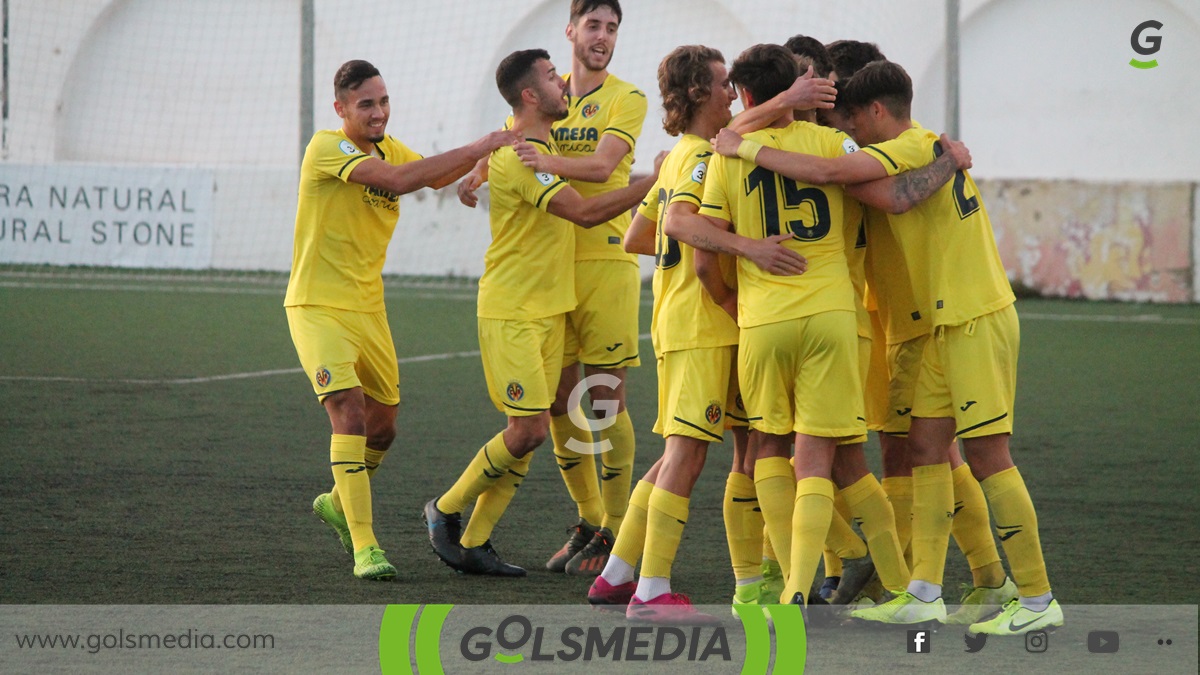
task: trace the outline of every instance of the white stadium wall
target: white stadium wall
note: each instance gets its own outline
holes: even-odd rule
[[[0,173],[0,262],[283,270],[289,267],[299,147],[300,1],[296,0],[201,0],[8,0],[7,116]],[[1200,2],[1091,2],[1084,0],[961,1],[961,135],[970,146],[1011,278],[1051,294],[1173,301],[1200,300],[1195,243],[1200,236],[1195,185],[1200,179],[1200,126],[1193,121],[1200,99],[1192,68],[1200,59]],[[567,0],[497,0],[488,4],[315,0],[315,126],[336,127],[329,82],[337,65],[350,58],[367,58],[381,68],[393,99],[391,133],[426,155],[460,145],[497,126],[507,113],[494,85],[494,64],[514,48],[545,47],[562,71],[568,67]],[[720,48],[730,62],[743,47],[805,33],[826,41],[847,37],[872,41],[914,76],[915,118],[933,129],[944,127],[944,1],[629,0],[611,71],[645,89],[652,105],[637,149],[635,171],[673,143],[661,129],[655,73],[660,58],[677,44],[702,43]],[[486,208],[468,210],[448,190],[407,195],[385,272],[415,275],[479,275],[488,238]],[[166,210],[103,211],[94,198],[104,191],[181,190],[206,210],[182,248],[183,215]],[[1144,71],[1129,66],[1131,29],[1148,18],[1163,22],[1159,67]],[[111,232],[127,215],[130,240],[115,248],[112,234],[96,244],[96,222]],[[93,198],[68,206],[51,199],[83,186]],[[1071,254],[1080,231],[1089,232],[1090,253]],[[195,193],[203,183],[213,190],[204,201]]]

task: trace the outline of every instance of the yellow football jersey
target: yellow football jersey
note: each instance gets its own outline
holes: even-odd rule
[[[339,130],[318,130],[307,146],[301,168],[295,226],[293,259],[284,306],[317,305],[364,312],[384,311],[384,296],[381,276],[387,249],[399,216],[399,195],[347,181],[354,167],[371,156],[362,152]],[[397,166],[422,157],[390,135],[375,145],[382,160]]]
[[[846,194],[843,206],[843,214],[845,229],[844,235],[848,268],[855,293],[855,306],[858,336],[872,338],[873,331],[870,317],[865,306],[866,280],[864,264],[867,245],[866,234],[865,207],[859,202]]]
[[[923,311],[918,307],[907,265],[889,223],[889,214],[870,208],[866,208],[866,237],[865,268],[870,291],[884,331],[882,338],[890,345],[897,344],[928,334],[931,328],[929,312]]]
[[[571,184],[584,198],[611,191],[628,185],[637,140],[640,136],[648,105],[646,95],[635,86],[610,74],[599,87],[579,97],[568,96],[569,108],[568,117],[556,123],[552,131],[559,153],[566,157],[578,157],[592,155],[604,134],[613,134],[628,143],[630,150],[620,161],[605,183],[594,183],[571,180]],[[631,221],[630,213],[623,213],[611,221],[591,229],[577,231],[575,260],[616,259],[636,262],[636,255],[624,253],[622,241]],[[569,83],[570,73],[563,77]]]
[[[800,276],[775,276],[742,257],[738,259],[738,324],[744,328],[804,317],[827,311],[855,311],[854,290],[847,265],[843,190],[840,185],[815,186],[799,183],[741,159],[715,156],[710,166],[700,213],[733,223],[738,235],[759,239],[789,231],[795,236],[784,244],[808,259],[808,270]],[[858,149],[852,140],[842,132],[805,122],[795,122],[785,128],[767,128],[745,136],[776,149],[834,158]]]
[[[737,345],[738,329],[732,318],[714,302],[703,286],[695,272],[695,249],[665,235],[663,228],[667,208],[671,203],[686,202],[700,206],[708,166],[713,154],[709,141],[690,134],[684,134],[663,162],[657,182],[639,210],[642,215],[656,222],[656,264],[653,279],[654,304],[651,328],[651,333],[656,355],[679,350]]]
[[[570,311],[576,307],[573,260],[575,225],[547,212],[549,201],[568,184],[556,175],[536,172],[525,166],[510,145],[494,151],[489,160],[491,242],[485,254],[485,271],[479,283],[477,316],[485,318],[516,320],[538,319]],[[529,139],[544,154],[553,154],[554,150],[548,143]]]
[[[889,216],[891,227],[908,266],[919,309],[930,312],[932,325],[956,325],[1003,308],[1016,301],[995,243],[993,230],[977,187],[967,172],[959,171],[933,195],[908,212]],[[922,167],[934,161],[943,152],[936,133],[914,125],[895,139],[864,147],[864,151],[879,161],[891,175]]]

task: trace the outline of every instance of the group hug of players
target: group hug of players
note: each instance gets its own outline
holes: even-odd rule
[[[713,621],[671,588],[671,571],[708,445],[732,431],[735,446],[722,509],[739,604],[850,604],[855,620],[900,624],[939,622],[969,625],[970,632],[1013,635],[1062,625],[1062,611],[1050,592],[1032,501],[1009,453],[1019,336],[1014,301],[964,146],[911,121],[912,80],[872,44],[844,40],[826,45],[805,36],[745,50],[727,67],[722,53],[704,46],[678,46],[657,69],[666,132],[680,139],[647,176],[630,183],[631,158],[649,105],[642,91],[606,72],[623,14],[617,0],[573,0],[567,35],[573,46],[571,74],[560,77],[545,50],[514,51],[497,68],[497,86],[514,111],[504,130],[434,158],[401,161],[412,167],[460,153],[423,173],[426,186],[459,182],[459,199],[473,207],[478,186],[489,183],[492,239],[479,287],[479,339],[489,395],[509,424],[479,450],[453,486],[423,509],[433,550],[447,566],[469,575],[523,576],[526,570],[504,562],[489,539],[547,435],[579,517],[569,540],[545,565],[552,571],[594,577],[587,601],[648,623]],[[314,511],[338,532],[364,579],[395,576],[370,531],[369,480],[392,439],[371,430],[374,393],[365,388],[364,454],[331,453],[336,488],[314,502]],[[657,359],[658,418],[653,431],[666,437],[664,454],[631,490],[635,438],[624,398],[625,368],[637,366],[639,270],[635,253],[655,256],[652,338]],[[948,615],[940,587],[951,533],[971,567],[973,586]],[[879,432],[885,474],[881,483],[867,468],[863,448],[868,429]],[[333,377],[304,352],[289,303],[294,339],[319,396]],[[344,169],[374,156],[382,173],[395,158],[342,146]],[[402,194],[422,184],[355,179],[356,168],[340,179]],[[607,415],[590,422],[578,408],[581,370],[594,407]],[[989,509],[1011,568],[1011,580],[1002,567],[989,521]],[[337,445],[339,419],[325,397]],[[740,97],[745,111],[731,121],[731,104]],[[815,576],[824,556],[825,581]]]

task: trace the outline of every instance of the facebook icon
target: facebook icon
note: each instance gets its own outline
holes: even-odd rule
[[[924,630],[909,630],[908,634],[907,649],[908,653],[930,653],[931,649],[930,631]]]

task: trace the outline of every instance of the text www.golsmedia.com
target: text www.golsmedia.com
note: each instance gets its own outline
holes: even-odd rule
[[[275,649],[275,637],[270,634],[230,634],[220,635],[199,632],[191,629],[181,633],[127,633],[122,629],[115,633],[95,634],[13,634],[19,649],[83,649],[94,655],[102,650],[129,649]]]

